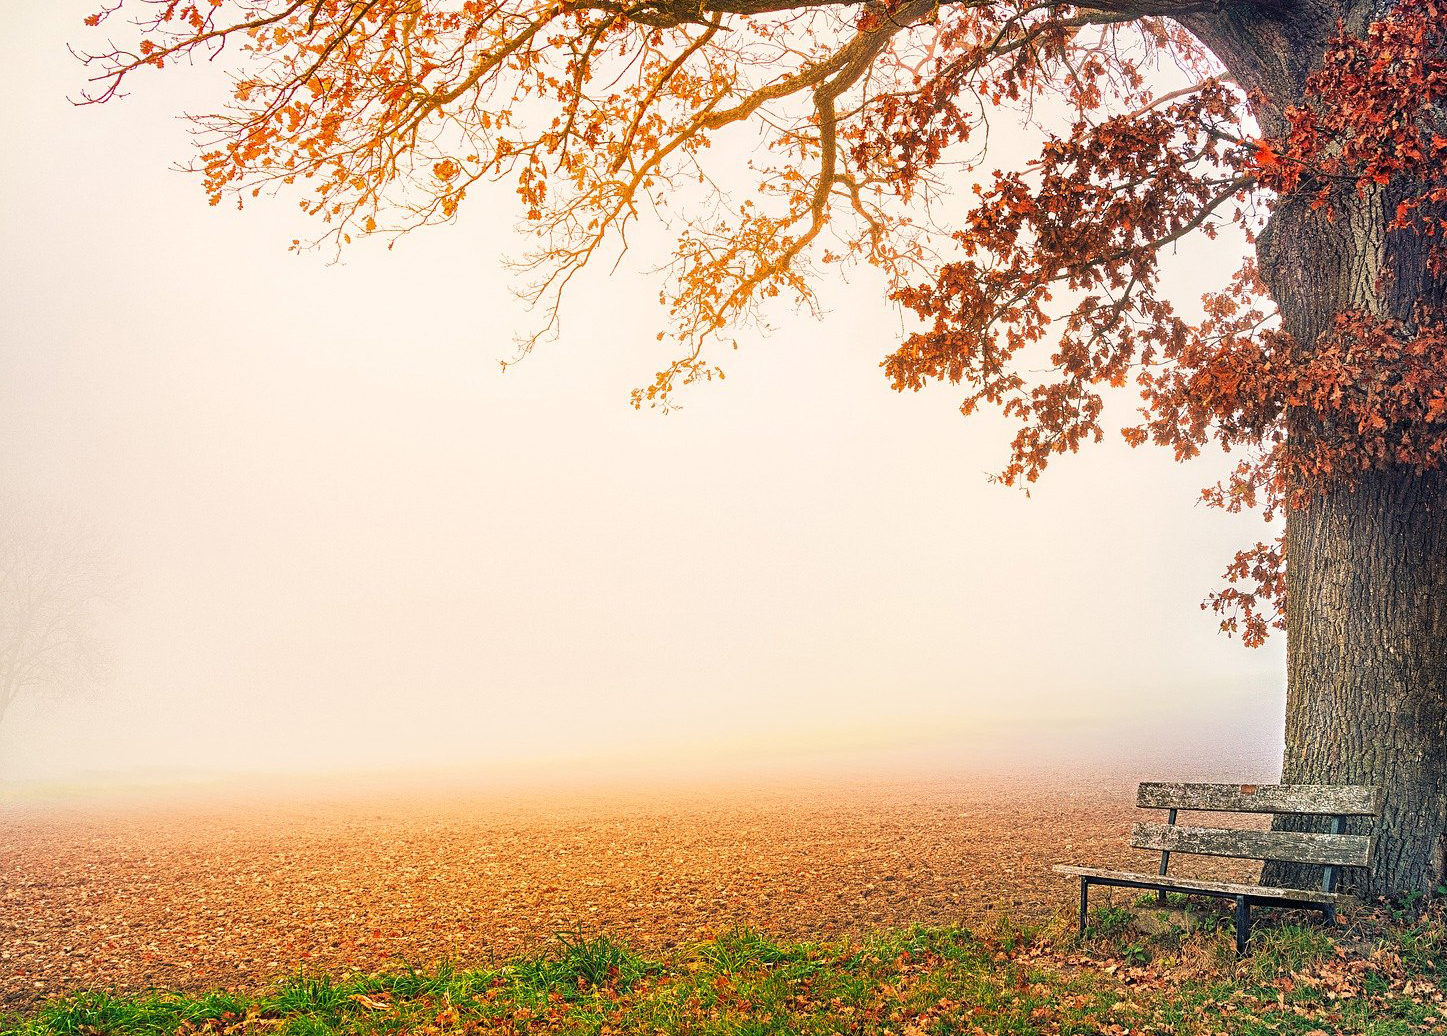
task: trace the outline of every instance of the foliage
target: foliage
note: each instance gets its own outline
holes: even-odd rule
[[[1143,410],[1127,441],[1160,443],[1185,460],[1213,441],[1242,457],[1234,476],[1205,494],[1212,505],[1274,514],[1377,467],[1437,468],[1447,441],[1447,322],[1432,300],[1412,312],[1389,312],[1366,291],[1354,301],[1327,296],[1333,326],[1298,342],[1278,320],[1264,272],[1251,262],[1207,300],[1203,319],[1180,314],[1161,289],[1161,256],[1190,236],[1236,227],[1254,241],[1273,212],[1298,204],[1330,215],[1353,200],[1390,209],[1390,235],[1416,235],[1428,252],[1424,276],[1440,277],[1447,197],[1447,59],[1442,0],[1399,4],[1374,21],[1312,27],[1313,69],[1282,87],[1262,70],[1303,41],[1282,36],[1276,53],[1222,65],[1279,29],[1265,4],[1236,7],[1179,0],[1099,0],[1089,5],[998,0],[641,0],[148,0],[127,43],[90,54],[95,102],[118,96],[138,71],[239,49],[231,105],[196,119],[204,144],[195,165],[213,204],[291,188],[334,246],[451,220],[484,180],[511,182],[538,247],[523,263],[527,297],[544,308],[539,336],[556,331],[560,296],[580,269],[626,250],[631,225],[651,214],[675,233],[661,297],[679,356],[635,395],[634,404],[667,406],[679,386],[722,375],[710,344],[778,295],[812,307],[814,265],[865,261],[881,270],[891,296],[919,321],[883,366],[899,390],[944,381],[964,386],[963,412],[996,406],[1019,424],[1000,480],[1033,482],[1053,458],[1104,438],[1106,392],[1134,384]],[[1280,622],[1285,552],[1280,540],[1241,552],[1226,573],[1232,585],[1212,600],[1224,627],[1256,645]],[[990,113],[1005,110],[1041,128],[1041,153],[1022,169],[993,173],[962,212],[951,193],[981,161]],[[730,189],[744,171],[712,157],[746,124],[759,134],[745,190]],[[89,19],[100,26],[126,1]]]
[[[1443,1030],[1442,954],[1412,957],[1401,949],[1421,935],[1392,925],[1359,932],[1356,950],[1335,947],[1315,928],[1265,926],[1253,939],[1253,956],[1237,962],[1226,935],[1184,930],[1150,942],[1149,953],[1119,954],[1110,936],[1077,947],[1068,926],[1058,923],[1044,929],[975,935],[963,930],[915,928],[879,934],[863,942],[779,943],[758,932],[734,929],[662,960],[642,961],[601,935],[590,942],[585,958],[604,950],[638,962],[638,978],[625,986],[612,965],[601,983],[582,985],[562,962],[578,950],[579,937],[567,936],[563,951],[471,971],[451,967],[346,977],[297,976],[258,996],[159,993],[127,998],[94,993],[53,1000],[31,1015],[0,1023],[0,1031],[17,1036],[250,1036],[264,1032],[293,1036],[521,1033],[915,1033],[1124,1034],[1140,1032],[1213,1033],[1412,1033]],[[1441,932],[1441,917],[1421,921]]]

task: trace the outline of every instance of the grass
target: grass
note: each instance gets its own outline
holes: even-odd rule
[[[1447,1031],[1441,982],[1447,962],[1447,924],[1440,913],[1354,925],[1339,944],[1314,925],[1264,923],[1252,937],[1252,953],[1240,961],[1210,910],[1171,901],[1163,911],[1153,898],[1133,909],[1098,905],[1084,942],[1061,920],[1037,928],[1001,923],[989,929],[919,928],[882,933],[861,941],[786,942],[737,927],[664,958],[646,958],[602,934],[563,933],[547,952],[472,971],[449,965],[343,977],[299,974],[260,994],[155,992],[132,997],[90,992],[50,1001],[27,1015],[0,1019],[0,1033],[15,1036],[482,1036],[489,1034],[765,1036],[831,1036],[846,1033],[916,1036],[1128,1036],[1135,1033],[1236,1034],[1243,1036],[1390,1036]]]

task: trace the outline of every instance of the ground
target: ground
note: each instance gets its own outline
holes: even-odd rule
[[[665,951],[738,925],[783,939],[837,938],[911,925],[980,927],[1003,915],[1026,922],[1072,909],[1075,885],[1050,873],[1053,862],[1152,865],[1124,844],[1134,810],[1133,782],[1122,778],[1036,775],[915,779],[788,779],[695,786],[655,781],[634,787],[573,785],[545,791],[379,781],[290,793],[278,788],[215,789],[161,799],[143,795],[1,803],[0,1010],[22,1010],[49,996],[84,989],[252,989],[301,967],[338,974],[449,958],[473,968],[548,946],[560,930],[605,933],[643,951]],[[1197,873],[1249,879],[1250,865],[1199,863]]]

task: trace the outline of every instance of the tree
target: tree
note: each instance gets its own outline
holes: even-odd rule
[[[29,509],[7,500],[0,508],[0,722],[14,701],[31,695],[76,690],[95,683],[106,674],[109,662],[97,629],[96,607],[113,596],[114,580],[109,558],[79,519],[61,512]]]
[[[584,265],[625,248],[634,221],[655,215],[677,233],[661,296],[679,356],[634,396],[635,405],[665,406],[682,385],[716,376],[719,341],[776,295],[810,306],[817,266],[863,260],[881,269],[891,298],[919,320],[883,366],[899,390],[942,379],[963,387],[963,412],[996,406],[1019,423],[1001,481],[1032,482],[1056,456],[1104,437],[1107,395],[1129,385],[1141,394],[1140,417],[1124,434],[1189,459],[1212,442],[1235,452],[1235,473],[1204,494],[1214,505],[1284,517],[1284,535],[1239,553],[1211,601],[1225,629],[1256,645],[1276,626],[1288,634],[1286,781],[1385,785],[1379,862],[1363,894],[1431,891],[1447,870],[1447,435],[1443,241],[1447,231],[1447,4],[1442,0],[425,0],[148,0],[123,43],[89,54],[93,102],[117,97],[139,73],[233,48],[234,90],[224,110],[194,118],[202,145],[194,167],[214,203],[295,189],[328,246],[450,221],[482,180],[510,180],[539,245],[524,263],[530,299],[542,306],[540,336],[556,331],[559,295]],[[1240,231],[1255,254],[1191,318],[1161,291],[1161,255],[1188,236]],[[966,203],[949,193],[983,157],[989,115],[1004,110],[1039,128],[1040,155],[1021,169],[983,176]],[[747,124],[758,133],[748,191],[724,191],[712,145]]]

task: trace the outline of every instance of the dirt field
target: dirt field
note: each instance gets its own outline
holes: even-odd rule
[[[520,793],[463,788],[350,788],[300,797],[272,789],[158,801],[136,797],[64,804],[0,804],[0,1007],[13,1009],[49,995],[84,988],[251,986],[300,967],[338,971],[449,957],[473,964],[541,946],[561,929],[604,931],[646,948],[666,948],[737,923],[788,936],[835,935],[912,922],[980,924],[997,911],[1033,917],[1073,908],[1073,885],[1049,873],[1051,862],[1149,863],[1122,846],[1134,809],[1131,783],[1115,778],[782,782],[772,784]]]

